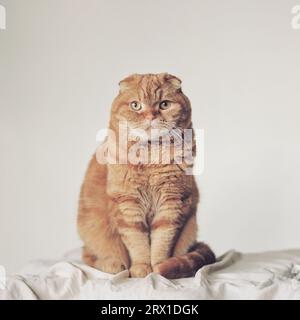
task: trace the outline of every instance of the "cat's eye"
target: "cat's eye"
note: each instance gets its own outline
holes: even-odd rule
[[[169,108],[171,104],[170,101],[165,100],[161,102],[160,101],[159,107],[160,109],[165,110]]]
[[[130,104],[131,109],[135,111],[140,111],[142,109],[142,105],[136,101],[132,101]]]

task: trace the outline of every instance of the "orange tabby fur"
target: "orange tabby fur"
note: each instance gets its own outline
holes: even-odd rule
[[[184,172],[188,165],[184,163],[180,164],[173,163],[167,164],[98,164],[95,154],[90,162],[82,187],[79,204],[78,223],[78,231],[84,243],[83,259],[89,265],[109,273],[116,273],[128,268],[132,277],[143,277],[153,271],[169,278],[175,278],[193,275],[201,266],[215,262],[215,256],[207,245],[197,242],[197,231],[196,212],[199,195],[197,187],[193,176]],[[156,119],[159,125],[167,127],[171,124],[182,129],[192,128],[191,117],[191,107],[188,98],[182,93],[181,82],[177,77],[165,73],[161,74],[132,75],[120,82],[120,91],[113,103],[109,128],[118,133],[118,124],[120,120],[127,120],[133,128],[142,128],[149,131],[149,121]],[[129,106],[132,101],[137,101],[143,105],[143,109],[138,111],[131,110]],[[159,103],[164,100],[170,101],[171,107],[166,110],[159,109]]]

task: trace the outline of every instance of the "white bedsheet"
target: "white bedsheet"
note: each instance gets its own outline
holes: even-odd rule
[[[124,271],[116,275],[111,275],[87,266],[80,261],[80,250],[76,250],[65,255],[62,260],[52,261],[35,261],[27,265],[20,273],[7,277],[5,289],[0,290],[0,299],[131,299],[300,299],[300,249],[250,254],[242,254],[232,250],[221,256],[215,264],[204,267],[198,271],[195,277],[175,280],[170,280],[153,273],[142,279],[128,278],[128,271]]]

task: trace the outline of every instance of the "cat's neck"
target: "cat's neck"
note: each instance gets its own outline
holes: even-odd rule
[[[165,164],[172,164],[180,159],[184,159],[187,155],[190,158],[195,156],[195,143],[194,136],[187,138],[185,138],[183,130],[178,136],[170,136],[160,137],[159,139],[139,141],[139,139],[135,140],[131,140],[126,137],[126,133],[122,132],[119,127],[115,127],[110,124],[109,133],[111,135],[107,140],[107,146],[109,153],[115,157],[116,163],[127,164],[140,164],[142,163],[146,165]],[[190,125],[188,129],[192,129],[192,123]]]

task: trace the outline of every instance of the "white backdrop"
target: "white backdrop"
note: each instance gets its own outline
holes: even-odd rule
[[[7,29],[0,31],[0,173],[0,262],[13,272],[31,259],[58,257],[66,251],[80,245],[76,230],[76,214],[78,193],[87,163],[96,146],[95,138],[97,130],[107,126],[111,101],[118,91],[117,82],[130,73],[167,72],[175,74],[183,80],[183,89],[192,101],[194,126],[205,130],[205,170],[199,181],[202,196],[199,210],[200,238],[208,242],[218,254],[232,248],[244,251],[257,251],[282,248],[299,247],[300,199],[299,103],[300,99],[300,31],[291,27],[291,10],[297,0],[229,0],[225,1],[199,0],[180,1],[166,0],[144,1],[98,0],[0,0],[7,13]]]

